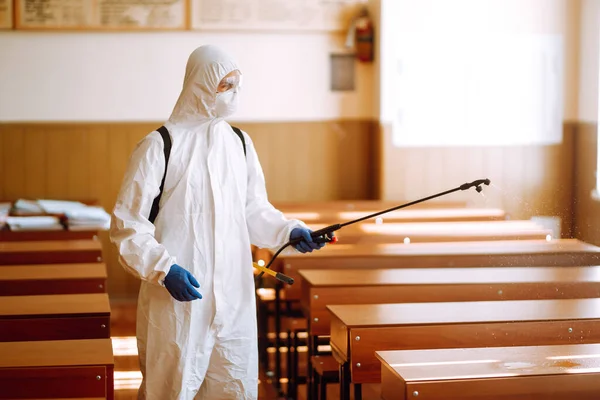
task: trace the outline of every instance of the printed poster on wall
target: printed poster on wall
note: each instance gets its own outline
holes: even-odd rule
[[[174,30],[187,28],[187,0],[16,0],[16,29],[46,29],[59,30],[63,29],[100,30]]]
[[[0,0],[0,29],[12,29],[13,25],[13,0]]]
[[[286,31],[344,31],[348,29],[351,21],[356,15],[364,1],[358,0],[191,0],[192,29],[205,30],[244,30],[267,31],[271,30]]]

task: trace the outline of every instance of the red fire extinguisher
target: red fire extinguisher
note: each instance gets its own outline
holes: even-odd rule
[[[349,37],[353,37],[353,39],[357,59],[362,62],[371,62],[374,58],[374,26],[366,7],[363,7],[350,28]]]

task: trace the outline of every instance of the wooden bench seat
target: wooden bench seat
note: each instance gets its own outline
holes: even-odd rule
[[[327,307],[333,315],[331,325],[331,339],[332,355],[343,365],[342,386],[343,400],[348,398],[350,381],[355,384],[381,382],[381,368],[374,351],[450,348],[519,346],[598,343],[600,339],[600,298],[588,299],[538,300],[474,302],[355,305],[332,305]]]
[[[110,307],[107,294],[101,294],[80,294],[29,296],[6,296],[0,297],[0,342],[87,339],[110,338]]]
[[[0,265],[50,264],[67,263],[89,263],[102,261],[102,249],[101,242],[97,240],[72,240],[60,241],[24,241],[0,242]]]
[[[94,340],[70,340],[0,343],[0,399],[4,400],[23,399],[58,399],[62,398],[99,399],[113,400],[114,396],[114,358],[110,339],[96,339]]]
[[[410,400],[415,399],[438,400],[489,400],[518,399],[541,400],[597,400],[600,392],[600,344],[583,344],[581,345],[567,345],[427,350],[397,351],[380,351],[375,354],[381,362],[382,387],[381,392],[383,400]]]
[[[0,266],[0,296],[46,295],[57,294],[106,293],[107,272],[105,263],[87,263],[85,264],[63,264]]]

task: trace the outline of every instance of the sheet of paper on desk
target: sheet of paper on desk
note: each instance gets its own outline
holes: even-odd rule
[[[60,222],[59,218],[51,216],[41,216],[39,217],[8,217],[6,221],[11,231],[28,231],[51,230],[63,230],[64,228]]]
[[[64,214],[70,211],[85,208],[88,206],[80,202],[74,201],[52,200],[38,200],[37,202],[46,213],[51,214]]]
[[[69,230],[107,230],[110,226],[110,216],[102,207],[86,207],[82,208],[76,208],[65,213]]]
[[[44,211],[38,202],[34,200],[19,199],[14,203],[13,207],[14,213],[19,215],[34,214],[43,214]]]
[[[6,219],[7,219],[11,209],[12,205],[11,203],[7,202],[3,203],[0,203],[0,229],[4,228],[6,224]]]

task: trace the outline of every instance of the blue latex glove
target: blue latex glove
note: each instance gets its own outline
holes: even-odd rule
[[[320,249],[325,246],[325,243],[315,243],[311,236],[312,231],[308,229],[304,228],[294,228],[291,232],[290,237],[290,241],[299,238],[303,239],[295,246],[296,250],[300,251],[302,253],[310,252]]]
[[[201,294],[194,288],[200,288],[200,285],[190,272],[176,264],[173,264],[170,269],[164,280],[164,284],[171,296],[179,301],[191,301],[197,299],[202,299]]]

